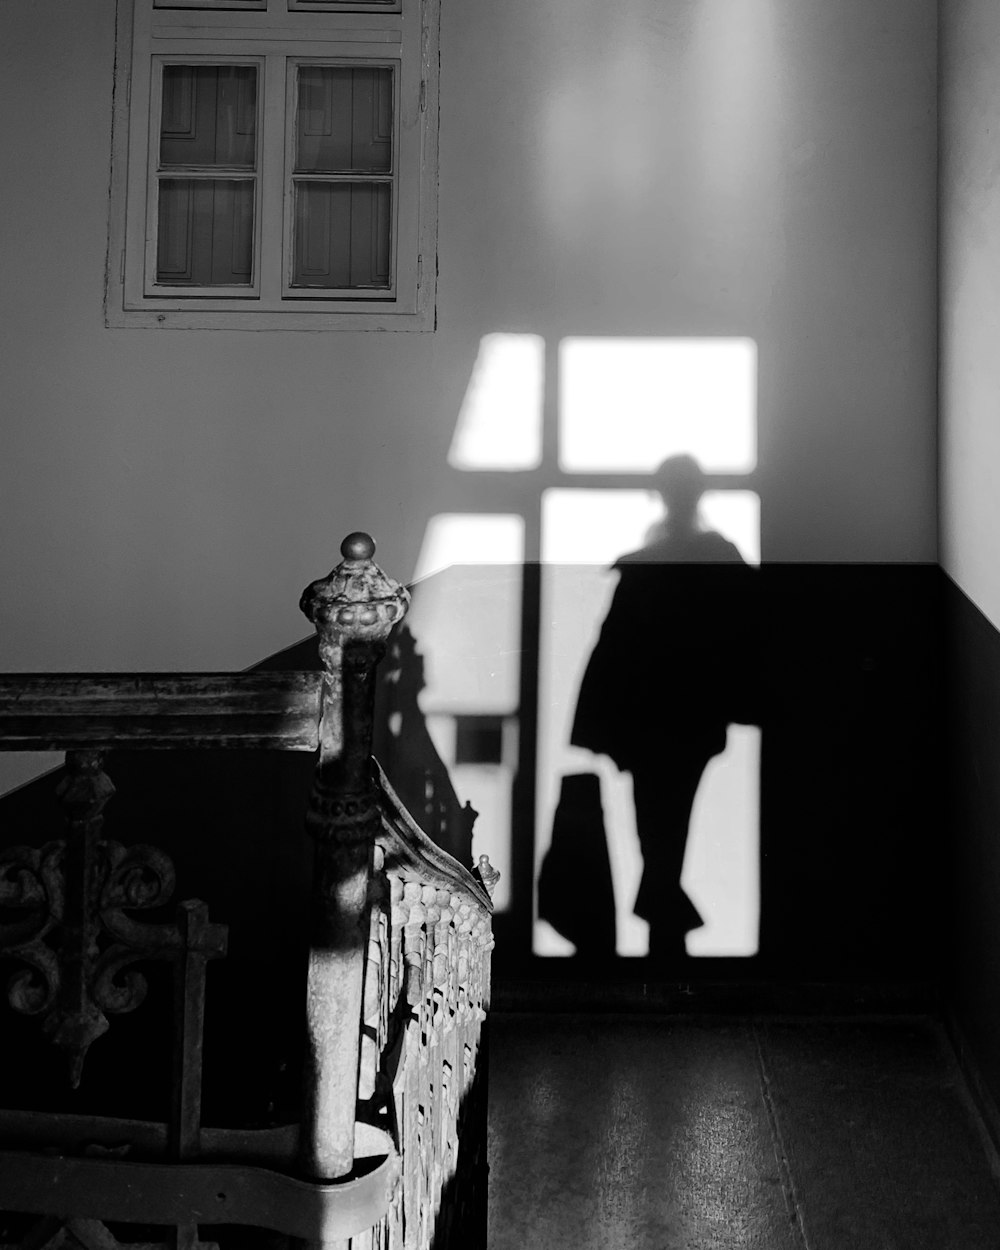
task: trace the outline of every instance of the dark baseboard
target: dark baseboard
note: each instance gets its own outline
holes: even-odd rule
[[[732,1016],[781,1015],[804,1016],[941,1015],[940,989],[934,981],[888,981],[879,983],[719,980],[695,979],[688,981],[557,980],[549,978],[542,980],[499,979],[494,982],[491,1009],[498,1012],[572,1013],[576,1012]]]

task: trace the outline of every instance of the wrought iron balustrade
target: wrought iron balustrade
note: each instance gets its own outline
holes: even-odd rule
[[[64,1052],[66,1097],[0,1111],[0,1245],[111,1250],[120,1245],[281,1245],[296,1241],[365,1250],[485,1244],[485,1021],[489,1003],[492,871],[485,861],[475,874],[441,851],[405,810],[371,754],[374,673],[390,632],[406,613],[407,592],[377,568],[372,539],[355,533],[342,544],[343,562],[304,592],[301,606],[317,630],[323,669],[318,673],[0,675],[0,749],[66,750],[66,766],[55,790],[67,821],[64,834],[33,845],[28,830],[0,850],[0,952],[10,969],[4,1027],[36,1027],[38,1043]],[[300,1019],[286,1030],[302,1051],[296,1115],[281,1123],[208,1125],[202,1122],[206,1014],[212,1011],[212,965],[225,966],[230,934],[201,899],[173,903],[178,874],[164,849],[108,837],[103,823],[116,788],[105,769],[110,752],[188,750],[193,748],[275,750],[317,754],[305,822],[313,847],[302,968],[289,974],[301,987]],[[170,1114],[157,1120],[74,1104],[74,1092],[86,1091],[92,1054],[170,980]],[[268,1013],[267,985],[253,1010]],[[275,830],[275,837],[302,837],[301,830]]]

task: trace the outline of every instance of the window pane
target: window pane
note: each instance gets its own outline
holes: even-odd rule
[[[391,167],[392,101],[392,70],[386,67],[300,66],[298,73],[296,172],[388,172]]]
[[[160,167],[185,166],[255,168],[255,152],[257,68],[249,65],[220,65],[212,66],[168,65],[163,68],[163,96],[161,120]]]
[[[157,250],[157,282],[177,285],[208,286],[249,285],[252,281],[252,262],[254,182],[248,179],[167,179],[160,179]]]
[[[666,457],[681,453],[693,454],[707,472],[750,472],[755,467],[757,440],[757,346],[751,338],[573,337],[562,340],[559,349],[560,375],[559,413],[560,469],[569,472],[622,472],[651,473]]]
[[[293,286],[331,288],[389,288],[390,222],[391,189],[387,183],[301,182],[295,185]]]

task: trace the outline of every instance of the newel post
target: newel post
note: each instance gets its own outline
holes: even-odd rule
[[[326,577],[304,590],[300,605],[317,630],[324,673],[320,729],[320,752],[306,819],[307,830],[315,844],[314,882],[310,907],[310,945],[308,965],[306,1087],[300,1151],[303,1170],[313,1178],[332,1179],[349,1173],[353,1165],[360,1032],[363,1012],[362,985],[369,924],[368,892],[374,843],[380,819],[370,765],[376,668],[391,630],[406,612],[410,594],[373,563],[375,543],[366,533],[351,533],[341,545],[343,561]]]

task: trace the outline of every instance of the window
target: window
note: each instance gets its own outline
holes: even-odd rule
[[[111,222],[106,312],[109,326],[167,326],[192,328],[433,329],[435,284],[437,0],[120,0]]]

